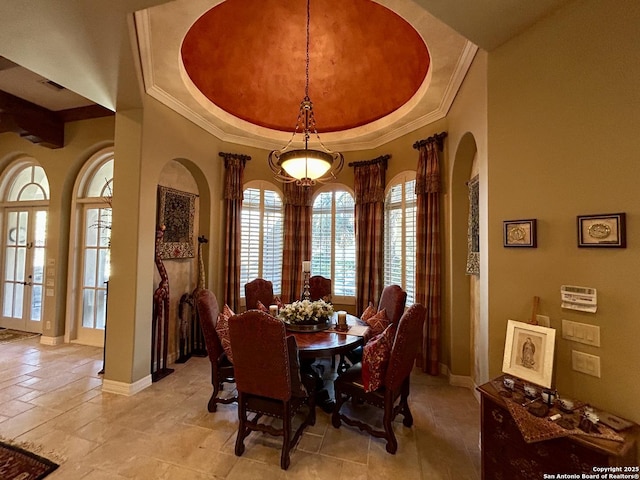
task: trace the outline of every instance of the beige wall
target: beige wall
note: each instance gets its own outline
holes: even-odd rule
[[[486,234],[487,204],[486,200],[487,126],[486,108],[487,96],[486,74],[487,64],[487,53],[479,50],[447,117],[449,128],[447,143],[447,182],[444,198],[446,227],[444,237],[446,261],[444,289],[445,323],[448,333],[451,355],[446,362],[453,375],[469,376],[476,385],[489,380],[486,359],[488,347],[486,334],[488,322],[486,307],[487,288],[480,288],[486,284],[487,269],[486,252]],[[465,273],[467,256],[467,234],[469,206],[467,181],[476,173],[480,175],[480,245],[481,257],[480,276],[475,282]]]
[[[541,297],[540,312],[551,317],[551,326],[558,329],[556,343],[555,382],[561,394],[578,398],[639,422],[640,379],[639,375],[640,297],[637,291],[640,262],[640,231],[637,226],[640,210],[636,188],[640,174],[638,125],[640,118],[640,61],[640,4],[634,0],[607,1],[576,1],[490,54],[488,64],[488,103],[489,137],[488,165],[489,233],[489,360],[491,377],[500,373],[507,319],[527,320],[531,313],[533,295]],[[627,212],[627,249],[581,249],[576,246],[576,215]],[[506,249],[502,247],[502,220],[538,218],[538,249]],[[560,309],[560,286],[565,284],[597,288],[599,305],[595,315]],[[562,318],[600,326],[602,346],[597,348],[562,340],[560,332]],[[571,350],[583,351],[601,357],[601,379],[571,371]]]

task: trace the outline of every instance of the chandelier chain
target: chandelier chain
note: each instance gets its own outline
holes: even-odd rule
[[[309,101],[309,71],[310,57],[309,53],[310,39],[310,0],[307,0],[307,12],[306,35],[306,67],[305,74],[306,78],[305,91],[305,99]]]

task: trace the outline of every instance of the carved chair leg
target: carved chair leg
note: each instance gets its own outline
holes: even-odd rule
[[[413,424],[413,419],[412,414],[410,410],[408,402],[409,390],[409,384],[407,381],[402,387],[400,402],[401,412],[403,416],[403,425],[406,427],[411,427]]]
[[[336,428],[340,428],[341,424],[340,413],[340,409],[342,405],[348,397],[342,394],[340,390],[336,388],[335,391],[335,405],[332,414],[332,425]]]
[[[281,457],[281,467],[283,470],[287,470],[290,464],[291,433],[291,418],[290,405],[286,402],[284,406],[283,425],[283,443]]]
[[[397,450],[397,441],[393,429],[393,407],[390,408],[386,407],[383,417],[383,426],[386,434],[386,438],[387,442],[386,449],[388,453],[395,454]]]
[[[243,399],[239,397],[238,402],[238,411],[239,423],[237,436],[235,446],[235,456],[241,456],[244,452],[245,448],[244,443],[244,438],[248,435],[248,430],[246,426],[247,416],[247,412],[245,407],[245,403]]]
[[[208,412],[213,413],[217,411],[217,404],[216,400],[217,396],[215,389],[209,401],[207,406]]]
[[[212,371],[212,379],[213,393],[209,401],[208,406],[208,411],[212,413],[216,411],[217,409],[216,399],[218,395],[220,388],[220,383],[216,377],[216,376]]]

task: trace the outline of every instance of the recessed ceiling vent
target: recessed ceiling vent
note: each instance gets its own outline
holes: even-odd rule
[[[57,84],[57,83],[47,79],[41,79],[40,83],[54,90],[59,91],[63,90],[66,88],[61,85]]]

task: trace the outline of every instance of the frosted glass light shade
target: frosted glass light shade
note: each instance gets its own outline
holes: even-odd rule
[[[298,179],[308,178],[315,179],[322,177],[331,168],[333,161],[333,157],[329,154],[325,152],[314,150],[293,150],[284,153],[280,156],[279,161],[280,166],[292,177]]]

